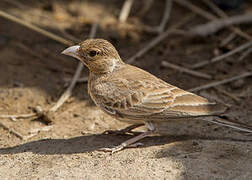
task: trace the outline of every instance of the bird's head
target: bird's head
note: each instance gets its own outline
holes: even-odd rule
[[[78,45],[72,46],[66,49],[61,53],[67,55],[74,57],[78,59],[87,66],[92,73],[99,74],[108,73],[113,71],[118,65],[123,64],[123,63],[117,51],[113,45],[109,42],[103,39],[87,39]]]

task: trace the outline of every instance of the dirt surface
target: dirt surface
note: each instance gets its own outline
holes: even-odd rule
[[[172,122],[167,129],[167,136],[152,136],[141,141],[144,145],[138,148],[129,148],[112,155],[97,150],[103,147],[111,147],[129,139],[133,135],[106,135],[101,133],[106,130],[121,129],[127,126],[105,114],[94,105],[87,94],[87,83],[80,83],[75,88],[72,96],[52,117],[53,122],[49,125],[42,121],[29,119],[17,119],[13,121],[9,119],[0,119],[1,123],[22,135],[25,139],[20,139],[8,130],[0,125],[0,179],[177,179],[252,179],[252,137],[227,128],[198,120],[176,123]],[[77,62],[71,58],[59,54],[65,46],[33,31],[0,17],[0,115],[9,114],[22,114],[31,113],[33,108],[39,105],[46,110],[53,106],[66,88],[67,81],[73,76]],[[123,60],[127,60],[157,35],[144,32],[134,27],[140,24],[155,26],[160,22],[165,1],[155,1],[152,8],[143,16],[141,16],[142,3],[138,0],[134,5],[127,24],[123,27],[118,25],[117,18],[124,1],[113,0],[109,2],[100,0],[91,1],[41,1],[21,0],[19,1],[0,1],[0,9],[68,39],[83,40],[87,38],[93,22],[99,20],[100,26],[96,36],[111,41],[117,48]],[[238,62],[239,54],[233,55],[224,61],[207,66],[198,70],[213,76],[213,80],[209,80],[198,78],[167,68],[162,67],[161,61],[165,60],[175,64],[186,66],[208,59],[232,49],[246,41],[238,37],[223,48],[218,48],[219,42],[229,35],[230,31],[224,30],[211,37],[201,38],[187,38],[180,35],[174,35],[170,36],[141,58],[136,60],[133,64],[150,72],[168,82],[184,89],[190,89],[214,81],[237,75],[252,70],[251,54],[243,60]],[[216,89],[210,89],[196,92],[201,95],[211,97],[232,106],[228,116],[241,122],[252,125],[252,77],[220,86]],[[189,10],[174,4],[168,27],[172,25],[191,13]],[[184,25],[183,30],[207,21],[196,15],[190,22]],[[237,10],[228,11],[231,14],[238,14],[252,8],[252,4],[245,4]],[[252,35],[252,28],[244,25],[243,30]],[[89,72],[85,68],[81,76],[87,76]],[[222,94],[223,90],[229,94]],[[29,138],[30,134],[36,134]]]

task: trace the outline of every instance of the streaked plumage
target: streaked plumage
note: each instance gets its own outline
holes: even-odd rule
[[[185,118],[202,116],[215,115],[222,113],[226,109],[221,106],[211,102],[204,98],[178,88],[167,83],[145,71],[133,66],[126,64],[122,64],[119,68],[108,74],[101,76],[90,74],[89,89],[90,94],[95,103],[106,111],[124,121],[130,121],[134,120],[143,122],[148,121],[165,121],[171,119]]]
[[[151,132],[155,130],[154,124],[171,120],[182,119],[189,119],[207,116],[219,115],[225,112],[226,108],[197,95],[183,90],[170,84],[141,69],[123,62],[115,48],[108,41],[101,39],[89,39],[76,46],[71,47],[62,52],[63,53],[77,58],[83,62],[88,67],[90,71],[88,86],[89,93],[96,105],[112,116],[122,121],[126,121],[133,124],[147,124]],[[231,127],[248,132],[252,132],[249,126],[242,126],[238,123],[236,124],[225,121],[221,122],[212,120],[212,122]],[[115,151],[121,150],[124,147],[129,145],[144,137],[144,134],[143,137],[136,138],[131,141],[124,143],[117,147],[110,150]]]

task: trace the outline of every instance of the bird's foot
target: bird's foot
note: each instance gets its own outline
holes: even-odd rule
[[[127,147],[128,148],[135,148],[141,146],[143,146],[143,143],[133,143],[135,144],[131,144],[127,146],[124,145],[126,144],[121,144],[117,146],[110,148],[103,148],[99,149],[99,151],[110,152],[112,153],[110,154],[113,154],[122,150]]]
[[[125,131],[124,129],[122,130],[107,130],[102,133],[103,134],[108,134],[119,135],[123,135],[127,134],[138,135],[142,133],[140,132],[136,132],[129,130],[130,131]]]
[[[103,134],[109,134],[122,135],[126,133],[125,131],[119,130],[107,130],[102,133]]]
[[[124,135],[128,133],[130,134],[137,135],[142,134],[139,132],[133,132],[132,130],[138,127],[143,126],[143,124],[135,124],[133,125],[132,125],[120,130],[108,130],[103,132],[102,134],[111,134],[120,135]]]
[[[126,147],[137,147],[144,144],[140,143],[135,143],[138,141],[146,137],[147,136],[152,134],[153,130],[149,130],[149,131],[144,132],[137,136],[130,139],[126,141],[125,141],[118,146],[111,148],[103,148],[99,149],[100,151],[111,152],[112,154],[121,150],[125,148]]]

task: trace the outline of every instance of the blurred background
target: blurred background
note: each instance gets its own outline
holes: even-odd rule
[[[130,137],[106,135],[96,136],[90,134],[99,134],[108,129],[121,129],[127,125],[113,119],[102,112],[92,103],[87,92],[87,84],[88,70],[84,67],[81,74],[73,81],[73,77],[78,66],[78,61],[60,54],[66,47],[83,41],[91,36],[108,40],[115,46],[124,61],[144,69],[171,84],[225,104],[230,107],[231,111],[229,117],[244,123],[252,124],[252,14],[252,0],[202,0],[198,1],[186,0],[0,0],[0,148],[6,148],[0,154],[8,154],[1,162],[6,162],[6,169],[12,165],[7,160],[13,154],[29,151],[33,152],[30,158],[38,157],[38,163],[43,164],[42,157],[35,156],[40,154],[61,156],[67,154],[76,154],[80,157],[87,156],[91,158],[93,152],[101,147],[114,145]],[[191,122],[178,129],[171,129],[171,135],[183,138],[158,138],[147,141],[147,149],[157,154],[140,155],[139,158],[154,156],[158,159],[165,156],[170,156],[172,151],[160,151],[164,148],[172,146],[169,142],[180,141],[178,148],[185,147],[182,151],[185,155],[195,150],[191,146],[204,147],[212,152],[219,146],[220,152],[230,154],[230,147],[236,148],[237,154],[222,166],[217,166],[211,153],[202,151],[198,165],[191,156],[186,160],[181,157],[175,157],[181,165],[172,167],[174,161],[159,162],[160,166],[171,166],[169,170],[175,173],[160,171],[158,175],[150,173],[148,177],[170,177],[170,179],[203,177],[228,177],[222,173],[230,163],[230,172],[237,167],[231,161],[239,163],[247,176],[238,171],[228,176],[241,178],[251,177],[251,158],[242,159],[247,155],[251,157],[251,143],[228,141],[227,145],[217,138],[224,137],[231,138],[241,136],[227,128],[203,122]],[[25,172],[33,165],[20,162],[23,157],[16,156],[17,167],[12,170],[25,179]],[[66,100],[56,109],[55,106],[71,83],[73,88],[69,91]],[[196,171],[199,166],[208,166],[202,162],[202,158],[210,160],[209,169],[202,174]],[[131,171],[131,167],[126,168],[123,175],[123,164],[117,174],[125,178]],[[154,170],[145,162],[143,166],[147,170],[140,176],[144,178],[147,171]],[[132,159],[134,155],[124,154],[124,157],[117,157],[119,161],[126,158]],[[201,145],[191,145],[186,137],[197,136],[189,140]],[[93,177],[94,169],[88,167],[89,177]],[[81,171],[73,176],[68,175],[64,177],[82,177]],[[216,144],[208,141],[207,137],[216,138]],[[103,160],[100,169],[104,170],[107,160]],[[2,176],[12,178],[13,176],[7,172]],[[129,153],[137,153],[141,150],[125,151]],[[111,168],[106,177],[114,173]],[[49,162],[53,156],[49,156],[45,164]],[[42,176],[43,172],[39,170],[38,177]],[[12,146],[16,146],[15,150],[8,150]],[[196,148],[195,152],[201,152],[201,148]],[[22,170],[18,171],[19,166],[25,166]],[[133,162],[134,166],[140,166],[137,162]],[[54,141],[41,141],[48,138]],[[55,174],[47,176],[52,179]],[[102,177],[102,171],[97,177]],[[85,152],[92,152],[84,156]],[[80,139],[75,137],[84,137]]]

